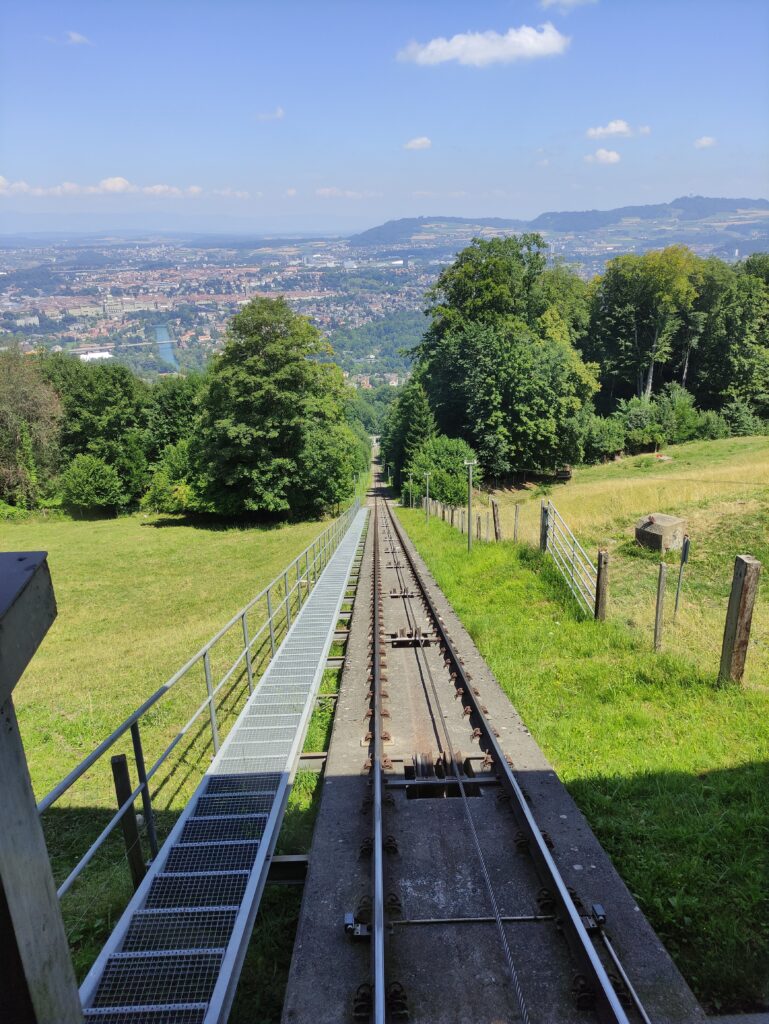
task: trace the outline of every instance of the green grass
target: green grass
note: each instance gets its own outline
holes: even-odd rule
[[[275,528],[205,529],[172,520],[137,515],[112,520],[78,521],[32,517],[22,522],[0,522],[0,548],[7,550],[48,550],[59,615],[13,695],[35,792],[40,798],[157,688],[325,527],[317,521]],[[78,977],[84,975],[130,897],[131,886],[120,832],[114,834],[61,904]],[[115,799],[108,758],[104,757],[43,819],[56,882],[60,883],[114,813]],[[206,713],[153,781],[159,835],[166,836],[213,755]],[[205,680],[198,669],[159,702],[141,721],[146,762],[151,764],[205,697]],[[261,914],[264,935],[256,937],[248,984],[272,997],[279,946],[273,939],[298,907],[296,892],[269,894]],[[301,772],[293,789],[280,841],[282,852],[305,852],[310,846],[318,776]],[[247,696],[247,680],[241,671],[221,693],[217,708],[223,737]],[[213,661],[214,678],[218,680],[239,642],[238,626]],[[313,721],[314,741],[321,743],[331,723]],[[134,771],[128,743],[121,741],[112,752],[126,751]],[[289,969],[284,950],[281,971]]]
[[[684,516],[691,539],[690,561],[685,570],[679,614],[673,622],[673,610],[678,564],[678,553],[669,553],[664,634],[665,649],[695,662],[707,674],[717,673],[722,635],[735,555],[748,552],[769,566],[769,437],[744,437],[671,446],[664,453],[669,462],[645,454],[598,466],[578,468],[569,483],[499,492],[504,536],[512,537],[514,505],[520,503],[520,539],[538,545],[540,500],[549,497],[591,556],[599,546],[608,548],[610,559],[609,616],[643,632],[646,644],[652,642],[659,556],[640,550],[634,541],[634,523],[647,513],[660,512]],[[769,600],[759,600],[755,611],[745,684],[762,686],[769,675]]]
[[[431,570],[505,690],[582,809],[628,885],[700,999],[715,1011],[761,1008],[769,996],[769,901],[766,882],[769,875],[769,691],[764,687],[720,688],[693,661],[668,654],[654,655],[636,633],[618,621],[601,624],[579,620],[565,587],[550,564],[527,546],[476,544],[469,559],[463,536],[435,519],[427,527],[420,513],[400,509],[401,518]]]

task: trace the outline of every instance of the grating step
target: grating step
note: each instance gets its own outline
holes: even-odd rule
[[[176,1005],[166,1005],[114,1007],[103,1009],[92,1008],[84,1010],[84,1019],[99,1024],[204,1024],[208,1002]]]
[[[228,871],[250,870],[254,863],[259,847],[259,841],[230,841],[213,843],[177,844],[171,850],[164,869],[166,873]]]
[[[246,815],[252,816],[269,813],[275,796],[275,790],[261,793],[220,793],[210,794],[207,790],[199,799],[195,807],[192,821],[200,818],[222,816],[230,817]]]
[[[93,1007],[132,1007],[161,1004],[202,1003],[209,999],[217,978],[224,951],[192,951],[186,950],[163,953],[114,955],[109,958],[94,999]]]
[[[248,871],[214,873],[206,872],[179,874],[159,873],[152,882],[145,906],[150,909],[158,908],[167,909],[184,906],[218,906],[239,903],[242,899],[248,879]]]
[[[191,818],[185,823],[181,837],[181,842],[211,842],[229,840],[261,839],[267,818],[267,814],[258,814],[229,817],[224,816],[199,817]]]
[[[257,793],[262,792],[275,792],[280,782],[280,773],[258,774],[253,773],[236,776],[210,776],[208,785],[205,791],[206,795],[212,795],[222,792],[230,793],[241,792]]]
[[[225,907],[199,908],[192,910],[180,909],[157,911],[139,911],[133,916],[122,945],[122,952],[134,952],[180,948],[208,948],[226,945],[233,928],[238,906]]]

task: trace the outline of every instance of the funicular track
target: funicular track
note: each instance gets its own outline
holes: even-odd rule
[[[649,1020],[603,929],[603,909],[597,904],[586,909],[566,885],[551,854],[549,836],[540,830],[480,693],[467,671],[410,553],[402,531],[385,498],[377,490],[374,502],[370,717],[371,847],[370,896],[364,900],[365,914],[348,921],[348,931],[371,938],[370,978],[355,995],[354,1018],[384,1024],[399,1020],[544,1022],[597,1020],[604,1024],[625,1024]],[[460,745],[475,752],[466,758]]]

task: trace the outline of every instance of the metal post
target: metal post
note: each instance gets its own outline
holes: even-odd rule
[[[548,503],[543,499],[541,503],[540,536],[540,550],[543,554],[547,551],[548,531]]]
[[[309,550],[305,550],[305,575],[307,586],[308,596],[311,588],[310,568],[309,563]]]
[[[154,813],[152,806],[150,789],[147,777],[140,732],[139,722],[135,721],[131,727],[131,734],[138,779],[142,787],[142,801],[145,823],[152,859],[156,858],[158,851],[158,846]]]
[[[465,460],[464,464],[467,468],[468,472],[468,490],[467,513],[467,519],[468,529],[467,533],[468,543],[468,553],[471,552],[472,546],[473,521],[472,516],[472,491],[473,467],[478,464],[476,460]]]
[[[430,473],[425,473],[426,487],[425,511],[426,517],[426,523],[430,522],[429,521],[429,481]]]
[[[674,622],[677,615],[684,571],[684,565],[688,562],[690,542],[689,536],[685,534],[683,539],[678,579],[676,591],[673,618]]]
[[[135,892],[139,887],[146,873],[142,852],[135,808],[132,802],[126,809],[120,820],[126,850],[126,854],[133,885]],[[111,765],[118,808],[122,807],[131,796],[132,791],[126,755],[119,754],[111,757]]]
[[[289,591],[288,574],[286,570],[283,575],[284,579],[286,613],[286,632],[291,628],[291,615]]]
[[[241,617],[247,675],[249,695],[253,693],[253,673],[251,661],[251,655],[249,639],[249,635],[247,623],[246,613],[245,611]]]
[[[599,550],[597,560],[597,570],[596,593],[594,613],[594,618],[600,621],[604,621],[606,617],[606,612],[608,593],[608,570],[609,560],[608,551],[604,550]]]
[[[267,609],[269,629],[271,649],[271,656],[274,657],[275,653],[275,643],[274,626],[271,602],[270,586],[268,586],[266,594],[267,602]]]
[[[299,609],[301,609],[302,603],[302,595],[301,578],[300,563],[299,558],[296,563],[296,586],[298,597],[298,601]]]
[[[219,739],[213,690],[213,682],[210,661],[210,651],[206,650],[204,656],[204,667],[206,684],[209,700],[208,699],[210,720],[214,753],[218,753],[219,747]]]
[[[514,511],[514,523],[513,538],[514,542],[518,543],[519,529],[519,523],[520,503],[515,502]]]
[[[667,567],[664,562],[660,562],[655,614],[654,639],[654,648],[655,652],[660,650],[662,646],[662,637],[663,621],[664,601]]]

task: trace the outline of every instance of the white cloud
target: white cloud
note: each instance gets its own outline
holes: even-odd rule
[[[638,127],[638,134],[646,136],[650,135],[652,130],[649,125],[643,125]]]
[[[717,143],[717,140],[711,136],[703,136],[695,140],[694,146],[699,149],[714,147]]]
[[[380,197],[381,193],[368,191],[359,191],[342,189],[335,186],[323,187],[315,189],[315,195],[321,198],[333,198],[356,199]]]
[[[298,194],[298,190],[294,187],[290,187],[285,190],[284,196],[288,198],[293,198]]]
[[[255,115],[257,121],[268,121],[281,120],[285,117],[285,112],[282,106],[277,106],[274,111],[266,112],[259,112]]]
[[[511,28],[504,34],[493,31],[461,33],[448,38],[437,37],[424,44],[412,41],[397,54],[399,60],[429,66],[454,61],[467,66],[482,67],[495,63],[508,63],[521,59],[531,59],[561,54],[566,50],[570,41],[569,37],[563,35],[549,22],[537,28],[525,25],[518,28]]]
[[[409,150],[423,150],[431,148],[432,145],[431,138],[424,136],[416,137],[404,144],[403,148]]]
[[[192,185],[185,188],[167,184],[157,184],[145,186],[137,186],[124,177],[116,176],[103,179],[96,184],[86,185],[66,181],[52,186],[40,186],[32,185],[23,180],[11,181],[0,175],[0,196],[20,195],[34,197],[118,196],[139,194],[151,197],[181,198],[186,197],[193,198],[203,194],[204,190],[199,185]]]
[[[608,150],[604,148],[599,148],[592,154],[585,156],[585,161],[591,163],[598,163],[607,165],[612,164],[616,164],[620,162],[621,158],[620,154],[613,150]]]
[[[214,189],[211,194],[225,198],[230,198],[242,200],[247,199],[251,197],[248,191],[233,189],[229,187]],[[256,193],[257,198],[262,193]]]
[[[587,137],[597,139],[609,136],[628,136],[632,135],[632,131],[627,121],[623,119],[614,119],[604,126],[590,127],[586,133]]]
[[[47,36],[46,41],[59,45],[72,46],[84,45],[89,46],[93,45],[92,41],[82,34],[73,30],[69,30],[64,33],[63,37],[55,37]]]
[[[540,0],[540,6],[546,9],[555,7],[564,13],[579,6],[597,3],[597,0]]]

